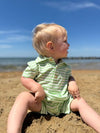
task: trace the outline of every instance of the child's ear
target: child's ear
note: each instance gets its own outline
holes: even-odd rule
[[[50,42],[47,42],[46,46],[48,50],[50,50],[54,49],[54,45],[52,41],[48,41]]]

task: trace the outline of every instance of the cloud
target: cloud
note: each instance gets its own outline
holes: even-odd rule
[[[47,2],[45,3],[46,5],[51,7],[56,8],[62,11],[73,11],[87,8],[93,8],[100,9],[100,5],[98,5],[92,2],[78,2],[80,3],[76,2],[70,2],[64,1],[66,2]]]
[[[7,38],[9,39],[7,40],[12,41],[20,41],[21,42],[28,41],[32,40],[30,39],[32,38],[26,35],[13,35]]]
[[[11,48],[12,48],[12,45],[4,44],[1,45],[0,43],[0,49]]]
[[[7,30],[9,31],[5,30],[1,30],[0,33],[1,34],[13,34],[21,32],[18,30]]]
[[[1,31],[0,32],[0,45],[7,44],[13,44],[11,43],[15,44],[13,43],[18,43],[22,42],[31,41],[31,36],[29,35],[29,31],[23,31],[15,30],[11,30],[5,31],[7,30],[3,30]]]

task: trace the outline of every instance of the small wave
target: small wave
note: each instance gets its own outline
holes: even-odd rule
[[[4,72],[17,71],[23,71],[25,69],[26,65],[19,66],[11,65],[0,65],[0,72]]]

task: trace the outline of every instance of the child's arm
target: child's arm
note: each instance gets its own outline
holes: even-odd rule
[[[21,78],[21,82],[25,88],[26,88],[31,91],[35,94],[35,98],[36,102],[41,102],[45,97],[45,93],[41,85],[32,79],[30,78],[26,78],[22,76]]]
[[[69,79],[69,83],[68,90],[69,92],[73,97],[74,98],[80,97],[80,94],[79,89],[73,76],[70,76]]]

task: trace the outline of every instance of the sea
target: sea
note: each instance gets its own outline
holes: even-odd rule
[[[21,58],[23,57],[19,58],[0,58],[0,72],[7,72],[18,71],[22,71],[26,68],[27,64],[27,62],[34,60],[35,60],[36,56],[35,58],[31,57],[29,58],[25,57]],[[100,70],[100,58],[68,58],[64,59],[66,63],[70,65],[73,71],[74,70]]]

